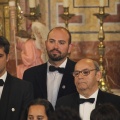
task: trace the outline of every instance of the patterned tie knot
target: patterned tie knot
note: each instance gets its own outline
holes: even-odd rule
[[[0,86],[3,86],[4,84],[4,82],[1,78],[0,80]]]
[[[54,72],[54,71],[58,71],[60,73],[64,73],[65,72],[65,68],[56,67],[52,66],[49,66],[49,71]]]
[[[84,102],[94,103],[95,99],[96,98],[83,99],[85,98],[80,98],[79,100],[79,104],[86,103]]]

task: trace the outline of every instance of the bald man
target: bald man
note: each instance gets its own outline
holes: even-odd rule
[[[78,92],[64,97],[60,98],[56,104],[56,108],[60,107],[61,106],[66,106],[76,110],[79,114],[82,119],[83,120],[90,120],[90,115],[92,110],[98,105],[106,103],[110,103],[113,104],[120,112],[120,96],[115,95],[105,92],[101,91],[98,86],[98,83],[101,77],[101,74],[98,63],[95,61],[91,59],[89,59],[85,58],[87,59],[82,59],[76,63],[73,74],[74,78],[74,81],[77,91]]]
[[[74,71],[75,62],[71,60],[67,57],[68,55],[71,51],[71,35],[69,31],[66,28],[62,27],[54,27],[48,34],[47,39],[45,43],[47,52],[49,57],[48,61],[44,64],[30,68],[31,69],[26,70],[23,76],[23,79],[28,81],[32,82],[34,89],[34,97],[37,98],[43,98],[48,100],[53,104],[51,105],[55,106],[56,102],[60,97],[76,92],[76,88],[74,84],[74,78],[72,75],[73,69]]]

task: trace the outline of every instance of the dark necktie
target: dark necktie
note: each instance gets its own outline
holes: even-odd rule
[[[96,98],[83,99],[85,98],[80,98],[79,100],[79,104],[81,104],[86,102],[93,103],[95,99]]]
[[[0,86],[3,86],[4,84],[4,82],[1,78],[0,80]]]
[[[58,71],[60,73],[64,73],[65,69],[66,68],[55,67],[53,66],[49,66],[49,71],[54,72],[54,71]]]

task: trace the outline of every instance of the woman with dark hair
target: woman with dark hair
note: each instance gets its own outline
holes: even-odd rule
[[[54,112],[54,109],[51,103],[48,101],[44,99],[36,99],[32,101],[31,101],[27,107],[21,120],[48,120],[48,119],[52,112]]]
[[[91,113],[90,120],[120,120],[120,113],[119,112],[113,105],[109,104],[104,104],[97,106]]]

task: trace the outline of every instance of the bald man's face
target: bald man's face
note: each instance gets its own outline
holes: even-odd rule
[[[78,91],[78,92],[87,91],[91,91],[91,92],[97,89],[98,89],[98,81],[100,80],[101,76],[101,75],[100,71],[96,71],[96,69],[92,60],[90,59],[83,59],[81,60],[76,64],[74,72],[75,71],[82,71],[90,73],[86,75],[84,73],[84,76],[81,72],[77,75],[79,76],[74,76],[75,80],[75,84]]]

